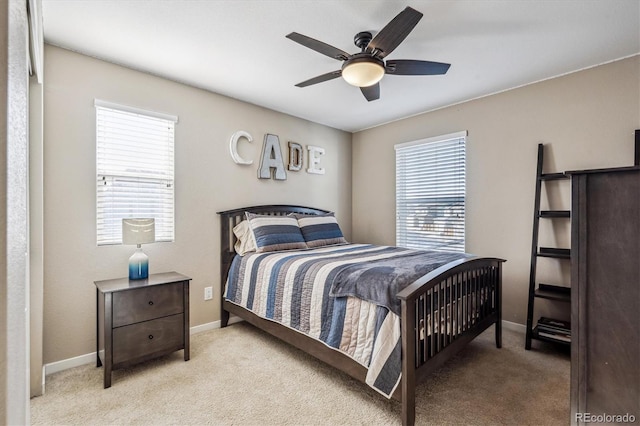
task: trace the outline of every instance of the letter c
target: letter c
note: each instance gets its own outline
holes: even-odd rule
[[[233,160],[236,164],[245,165],[249,165],[253,163],[253,160],[245,160],[238,154],[237,149],[237,145],[238,141],[241,137],[245,137],[251,143],[253,140],[252,136],[248,132],[240,130],[234,133],[231,138],[229,147],[231,156]]]

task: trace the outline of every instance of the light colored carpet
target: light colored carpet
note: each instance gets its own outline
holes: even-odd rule
[[[228,327],[191,336],[191,360],[185,363],[180,352],[127,369],[113,371],[112,388],[102,389],[103,369],[89,364],[47,376],[45,395],[31,400],[31,420],[34,425],[377,425],[400,425],[400,403],[393,400],[387,400],[369,388],[319,361],[245,323],[238,323]],[[524,335],[508,330],[503,331],[503,349],[495,349],[493,326],[476,339],[455,358],[446,364],[417,389],[416,423],[424,425],[564,425],[569,423],[569,381],[570,361],[567,353],[535,341],[535,350],[524,351]]]

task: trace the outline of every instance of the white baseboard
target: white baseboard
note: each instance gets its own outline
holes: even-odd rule
[[[193,335],[198,333],[220,328],[221,324],[221,321],[217,320],[219,321],[215,321],[208,323],[203,324],[196,326],[190,328],[190,335]]]
[[[512,322],[504,320],[502,320],[502,325],[504,329],[506,329],[518,332],[524,334],[526,331],[526,326],[522,324]]]
[[[63,360],[43,365],[43,390],[44,392],[45,378],[48,375],[68,369],[87,364],[96,363],[96,351],[88,354],[83,355]],[[191,335],[219,328],[222,325],[220,320],[196,326],[190,328],[190,335]],[[503,320],[502,322],[503,328],[521,333],[525,333],[526,329],[525,325]],[[232,315],[228,324],[232,324],[243,321],[241,318]]]
[[[96,356],[96,352],[92,352],[87,354],[51,363],[45,364],[43,367],[43,390],[44,386],[45,376],[68,369],[83,365],[97,362]],[[218,321],[212,322],[196,326],[190,328],[190,335],[193,335],[202,332],[220,328],[222,322]],[[238,322],[236,321],[230,321],[229,323]]]
[[[96,363],[96,352],[95,352],[75,357],[55,362],[46,364],[44,366],[45,376],[68,369],[83,365],[92,363]]]
[[[243,319],[232,314],[231,316],[230,314],[230,318],[228,322],[229,325],[244,321]]]

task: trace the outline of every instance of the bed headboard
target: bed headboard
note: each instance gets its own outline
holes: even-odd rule
[[[220,258],[221,262],[220,266],[221,282],[221,286],[224,286],[231,263],[235,254],[234,245],[237,240],[233,232],[233,228],[243,220],[245,219],[245,212],[264,215],[283,216],[292,213],[316,215],[330,212],[326,210],[309,207],[293,205],[259,205],[218,212],[220,216],[220,237],[221,241],[220,252]]]

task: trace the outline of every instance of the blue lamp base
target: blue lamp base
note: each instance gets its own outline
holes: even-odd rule
[[[129,259],[129,279],[132,280],[144,279],[148,278],[148,257],[142,250],[139,245],[134,253]]]

